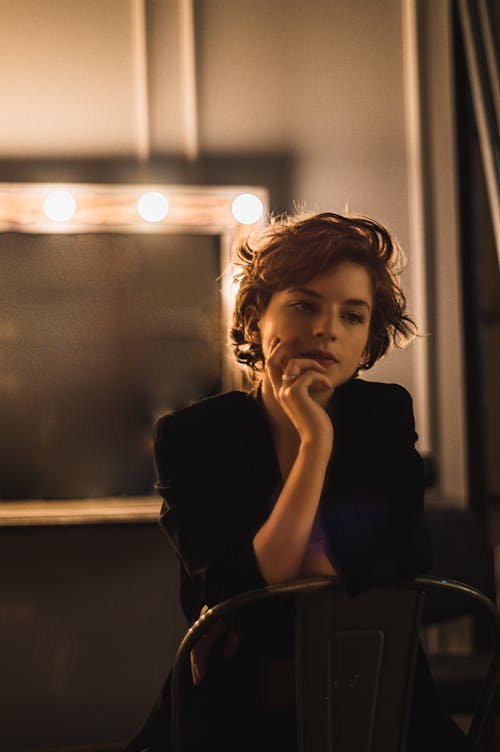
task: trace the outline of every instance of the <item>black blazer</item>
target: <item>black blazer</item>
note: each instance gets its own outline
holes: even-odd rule
[[[233,595],[265,585],[253,552],[252,539],[268,516],[283,484],[267,418],[258,390],[252,393],[232,392],[204,400],[159,419],[154,450],[158,479],[157,488],[164,499],[160,521],[181,562],[181,602],[188,621],[195,621],[203,604],[212,605]],[[423,514],[423,466],[415,447],[416,436],[410,395],[400,386],[352,379],[337,389],[326,409],[334,424],[334,447],[320,502],[320,519],[326,539],[328,556],[352,593],[386,582],[413,577],[431,565],[430,541]],[[253,724],[251,705],[254,692],[251,688],[258,656],[275,654],[284,644],[282,628],[275,641],[271,629],[277,622],[274,613],[259,614],[249,628],[231,662],[214,655],[214,663],[200,687],[191,690],[187,701],[196,720],[191,731],[202,735],[192,749],[207,749],[205,738],[218,738],[217,750],[239,743]],[[408,746],[409,752],[467,749],[462,735],[441,708],[423,652],[418,653]],[[129,744],[126,752],[169,750],[170,674],[142,730]],[[245,714],[240,720],[238,700],[246,691]],[[245,677],[243,690],[237,676]],[[292,650],[290,641],[284,652]]]
[[[249,394],[235,391],[200,401],[187,408],[161,418],[156,428],[155,457],[158,479],[157,488],[164,499],[160,520],[181,561],[181,603],[189,622],[197,618],[202,604],[212,605],[238,593],[265,585],[253,552],[252,539],[267,518],[283,484],[267,417],[258,391]],[[334,447],[320,503],[320,520],[326,536],[328,557],[352,594],[380,583],[413,577],[431,565],[430,543],[423,512],[424,479],[422,462],[415,448],[416,436],[410,394],[399,385],[368,382],[355,377],[336,390],[326,409],[334,424]]]

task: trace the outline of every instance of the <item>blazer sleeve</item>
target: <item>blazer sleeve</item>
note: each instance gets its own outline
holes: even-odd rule
[[[187,422],[181,411],[160,418],[156,428],[154,455],[157,477],[156,489],[164,499],[160,514],[160,525],[169,538],[181,562],[181,603],[189,620],[197,618],[202,605],[212,606],[234,595],[266,585],[258,567],[253,548],[254,531],[238,505],[238,490],[222,464],[218,465],[209,460],[219,454],[210,450],[210,435],[203,441],[200,436],[204,429],[191,420]]]
[[[343,578],[349,591],[354,594],[373,586],[414,577],[430,568],[432,561],[430,538],[424,515],[424,471],[422,461],[415,447],[416,437],[411,397],[402,387],[392,385],[385,393],[379,409],[374,414],[374,419],[366,431],[359,430],[347,457],[337,465],[340,489],[335,490],[324,516],[326,532],[326,552],[333,565]],[[334,466],[330,485],[334,490],[336,482]]]

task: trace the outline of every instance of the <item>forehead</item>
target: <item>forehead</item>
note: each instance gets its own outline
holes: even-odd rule
[[[362,298],[371,303],[373,296],[373,288],[370,273],[363,265],[350,262],[343,262],[333,268],[312,278],[306,282],[291,282],[283,289],[282,294],[289,294],[299,290],[316,294],[326,298]]]

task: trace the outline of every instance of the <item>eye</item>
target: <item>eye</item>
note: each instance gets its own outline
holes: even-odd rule
[[[362,313],[355,311],[346,311],[341,315],[347,323],[352,324],[363,324],[365,320],[364,316]]]
[[[294,310],[301,311],[309,313],[310,312],[315,312],[316,308],[314,303],[308,300],[302,300],[298,301],[290,302],[290,308]]]

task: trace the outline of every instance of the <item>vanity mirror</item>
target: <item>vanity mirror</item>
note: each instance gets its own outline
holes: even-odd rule
[[[0,184],[0,218],[2,273],[0,280],[0,411],[2,426],[0,454],[0,525],[67,524],[155,520],[161,500],[153,492],[154,476],[151,453],[154,425],[159,415],[219,391],[239,386],[240,375],[232,364],[226,334],[231,312],[231,252],[236,240],[262,225],[267,209],[266,189],[242,187],[217,188],[161,185]]]

